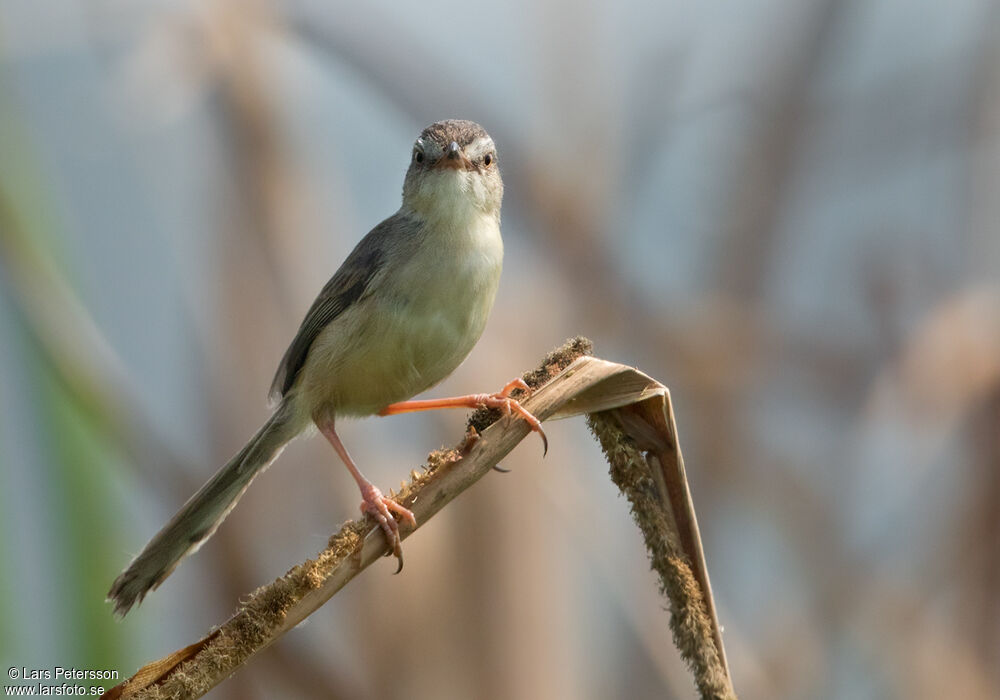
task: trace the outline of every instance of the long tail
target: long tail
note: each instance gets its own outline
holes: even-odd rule
[[[108,594],[108,600],[113,602],[116,615],[123,616],[151,590],[156,588],[170,575],[182,558],[198,549],[215,531],[235,505],[257,473],[261,472],[276,458],[283,448],[299,431],[293,423],[291,408],[283,403],[250,441],[198,491],[185,504],[180,510],[150,541],[143,550],[115,580]]]

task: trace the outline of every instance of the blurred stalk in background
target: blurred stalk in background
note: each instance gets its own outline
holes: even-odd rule
[[[0,579],[5,624],[2,638],[5,659],[19,657],[32,667],[45,667],[50,652],[81,668],[111,667],[126,652],[127,641],[94,601],[102,597],[106,567],[113,566],[119,544],[111,509],[117,455],[109,407],[96,381],[102,377],[87,376],[87,349],[76,344],[93,338],[86,314],[58,267],[60,230],[33,155],[32,144],[11,102],[0,103],[0,150],[4,155],[0,178],[0,279],[4,293],[0,321],[4,357],[3,426],[2,519],[4,537],[0,541],[6,575]],[[28,472],[21,468],[28,463],[37,467]]]

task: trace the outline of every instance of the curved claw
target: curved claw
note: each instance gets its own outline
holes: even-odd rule
[[[491,468],[495,471],[502,473],[509,473],[513,470],[509,469],[503,468],[498,465],[495,465]]]
[[[532,414],[521,406],[521,404],[515,399],[506,398],[507,406],[507,410],[513,409],[528,423],[532,431],[537,433],[543,441],[543,457],[547,455],[548,445],[548,440],[539,420]]]
[[[522,406],[518,400],[510,397],[512,390],[519,389],[530,395],[531,390],[527,383],[521,378],[517,378],[509,382],[498,394],[479,396],[480,403],[488,407],[501,409],[507,416],[511,416],[513,412],[517,412],[529,425],[532,431],[538,433],[543,442],[543,457],[547,455],[548,445],[548,440],[539,420]]]
[[[384,496],[378,488],[370,484],[362,490],[363,501],[360,507],[362,512],[372,515],[381,528],[389,545],[389,550],[386,555],[393,554],[398,560],[398,567],[395,573],[400,573],[403,566],[403,559],[399,529],[399,524],[390,511],[396,512],[412,526],[416,526],[416,519],[412,512],[392,499]]]

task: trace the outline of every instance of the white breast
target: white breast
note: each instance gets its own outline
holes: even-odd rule
[[[354,305],[320,334],[310,351],[300,384],[304,408],[325,405],[339,415],[370,415],[390,403],[406,400],[438,383],[458,367],[481,336],[494,301],[502,266],[503,248],[498,219],[473,209],[445,208],[452,215],[426,221],[419,244],[406,259],[396,259],[386,266],[384,278],[375,284],[376,292],[359,304]]]

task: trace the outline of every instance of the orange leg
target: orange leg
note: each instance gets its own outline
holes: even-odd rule
[[[379,412],[380,416],[394,415],[402,413],[458,407],[469,408],[478,408],[482,406],[489,408],[499,408],[509,417],[515,412],[527,422],[533,432],[537,432],[543,441],[544,453],[547,453],[547,438],[538,419],[520,405],[517,400],[510,398],[509,394],[515,389],[530,390],[522,379],[518,378],[508,383],[500,392],[493,394],[474,394],[449,398],[405,401],[388,405]]]
[[[396,513],[408,522],[412,526],[416,526],[416,520],[413,513],[390,498],[384,496],[378,488],[361,473],[335,431],[332,419],[316,422],[317,426],[334,448],[358,484],[363,498],[360,508],[363,513],[371,513],[381,527],[392,550],[398,561],[397,573],[402,570],[403,562],[399,526],[391,511]]]

